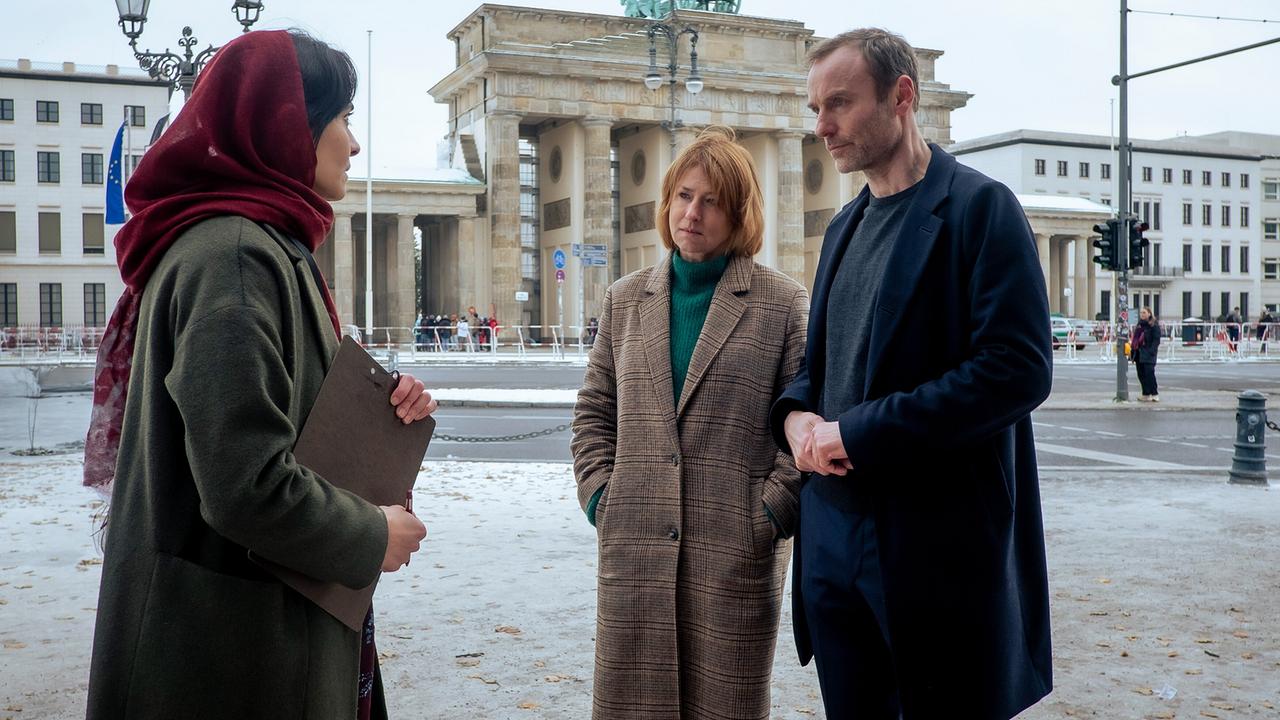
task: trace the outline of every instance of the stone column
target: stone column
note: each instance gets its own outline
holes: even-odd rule
[[[616,257],[618,249],[612,226],[612,202],[610,156],[612,122],[608,119],[586,118],[580,121],[585,130],[584,169],[584,243],[604,245],[608,249],[607,258]],[[593,266],[586,269],[590,280],[586,286],[586,318],[599,317],[604,288],[609,278],[609,268]]]
[[[673,162],[677,154],[685,147],[692,143],[698,133],[697,129],[685,126],[674,129],[675,153],[671,158]]]
[[[413,241],[414,215],[398,215],[395,236],[395,247],[390,249],[389,257],[394,258],[395,276],[389,279],[391,291],[390,325],[406,328],[412,326],[418,311],[415,290],[416,278],[420,270],[414,262]],[[408,342],[410,338],[401,338],[401,342]]]
[[[1035,238],[1037,246],[1037,251],[1044,282],[1047,290],[1048,298],[1052,306],[1051,276],[1051,243],[1050,236],[1046,234],[1036,234]]]
[[[1070,258],[1069,237],[1059,237],[1057,246],[1056,269],[1058,292],[1056,296],[1056,312],[1066,315],[1068,310],[1062,290],[1068,287]]]
[[[802,170],[803,162],[801,143],[805,133],[794,131],[782,131],[777,136],[779,159],[778,182],[778,202],[777,269],[803,285],[806,280],[804,250],[804,211]]]
[[[1050,313],[1059,312],[1061,293],[1061,264],[1060,241],[1051,236],[1049,240],[1050,258],[1048,266],[1049,274],[1048,280],[1049,300]]]
[[[1089,257],[1089,244],[1086,238],[1081,236],[1077,236],[1072,240],[1075,252],[1075,265],[1073,283],[1072,316],[1083,319],[1089,319],[1088,309],[1089,297],[1088,281],[1089,267],[1092,263]]]
[[[355,323],[354,312],[354,297],[355,283],[353,257],[352,226],[352,215],[339,215],[335,218],[333,251],[334,257],[334,301],[340,322],[345,325]]]
[[[520,115],[508,112],[495,112],[486,116],[486,149],[488,169],[487,181],[489,198],[490,244],[492,251],[492,265],[490,274],[499,323],[507,324],[518,322],[518,305],[515,300],[515,292],[521,289],[521,254],[519,206],[519,162],[518,139]],[[463,302],[469,304],[474,301],[474,291],[470,297],[464,295]],[[464,268],[464,273],[473,275],[478,268]],[[468,254],[464,250],[461,254],[465,261]]]
[[[448,312],[458,312],[475,303],[476,290],[475,283],[476,274],[474,265],[475,261],[476,223],[483,220],[479,218],[458,218],[455,251],[456,282],[458,297]],[[500,322],[505,320],[499,305],[499,316]],[[514,300],[514,290],[510,299]],[[519,259],[518,250],[515,258]],[[517,277],[519,270],[518,265],[516,271]]]
[[[1099,311],[1098,268],[1098,264],[1093,262],[1094,252],[1092,245],[1092,237],[1084,238],[1087,272],[1086,282],[1088,295],[1088,300],[1085,306],[1088,314],[1086,320],[1093,320]]]

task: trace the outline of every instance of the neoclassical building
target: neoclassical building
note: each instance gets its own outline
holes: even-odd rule
[[[458,285],[463,304],[495,309],[500,320],[518,317],[527,325],[556,325],[562,315],[570,327],[598,314],[604,288],[620,276],[658,261],[663,251],[655,218],[663,170],[702,125],[717,124],[733,128],[755,159],[765,197],[766,243],[759,259],[810,285],[826,221],[862,187],[860,178],[838,174],[821,143],[812,135],[814,116],[807,108],[805,52],[821,38],[798,22],[682,9],[666,23],[697,29],[702,92],[691,94],[683,83],[689,74],[689,35],[679,40],[677,80],[651,92],[643,82],[650,63],[649,19],[484,4],[447,33],[456,48],[456,68],[429,90],[434,98],[449,107],[450,164],[485,183],[483,204],[475,218],[458,218],[459,230],[444,232],[423,255],[457,260],[424,267],[424,288]],[[949,145],[951,112],[965,105],[970,96],[936,80],[934,66],[942,51],[918,49],[922,95],[918,118],[927,139]],[[574,243],[607,247],[605,265],[582,266],[572,252]],[[667,81],[667,45],[659,37],[657,67]],[[564,253],[563,281],[557,280],[556,251]]]

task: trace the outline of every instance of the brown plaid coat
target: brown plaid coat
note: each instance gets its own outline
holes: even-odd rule
[[[693,353],[679,404],[673,402],[670,350],[670,257],[620,280],[607,290],[602,319],[574,413],[572,449],[580,503],[584,508],[597,489],[606,486],[596,511],[599,545],[598,594],[593,717],[599,719],[768,719],[771,671],[790,542],[778,538],[765,510],[766,504],[788,538],[797,525],[800,476],[789,456],[778,451],[769,431],[768,414],[772,402],[802,366],[809,301],[802,285],[743,256],[731,259],[714,292],[707,317]]]

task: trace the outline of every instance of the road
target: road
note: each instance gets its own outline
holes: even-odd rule
[[[1033,414],[1039,464],[1047,469],[1179,470],[1229,467],[1234,436],[1234,414],[1223,411],[1150,412],[1079,410],[1044,410]],[[437,434],[471,437],[526,433],[555,427],[570,422],[571,409],[443,408],[437,414]],[[434,439],[427,458],[508,461],[527,460],[569,462],[569,433],[565,431],[542,437],[502,443],[477,443]],[[1273,434],[1268,460],[1280,468],[1280,438]]]

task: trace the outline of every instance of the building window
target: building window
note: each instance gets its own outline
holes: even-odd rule
[[[82,183],[99,185],[103,184],[103,155],[96,153],[82,153]]]
[[[1280,200],[1280,179],[1268,178],[1263,180],[1263,200]]]
[[[1151,228],[1157,231],[1161,230],[1162,221],[1161,220],[1161,201],[1153,201]]]
[[[1189,227],[1192,223],[1192,203],[1182,203],[1182,224]]]
[[[61,250],[61,222],[60,213],[52,212],[39,212],[38,217],[38,249],[40,254],[59,254]]]
[[[1201,319],[1206,320],[1212,320],[1211,305],[1211,292],[1206,291],[1201,293]]]
[[[1190,244],[1184,243],[1182,247],[1182,270],[1187,273],[1192,272],[1192,245]]]
[[[1151,182],[1153,175],[1153,171],[1152,167],[1148,166],[1144,166],[1142,169],[1142,182]]]
[[[0,283],[0,327],[12,327],[17,325],[17,287],[16,283]]]
[[[1211,272],[1211,262],[1212,244],[1207,243],[1202,246],[1202,255],[1201,272],[1206,273]]]
[[[1227,188],[1231,187],[1231,172],[1221,172],[1221,186]]]
[[[1182,291],[1182,318],[1186,318],[1191,317],[1192,307],[1192,292],[1188,291]]]
[[[1231,258],[1231,249],[1229,245],[1225,244],[1220,247],[1221,262],[1220,272],[1225,274],[1230,272]]]
[[[37,151],[37,161],[38,165],[37,180],[41,183],[60,183],[60,154],[56,152]]]
[[[1239,248],[1239,272],[1246,275],[1250,273],[1249,264],[1249,246],[1246,245]]]
[[[1241,173],[1239,177],[1239,187],[1242,189],[1249,189],[1249,175],[1246,173]]]
[[[1111,292],[1108,290],[1100,290],[1100,298],[1098,318],[1099,319],[1109,320],[1111,316]]]
[[[1106,180],[1111,179],[1111,165],[1108,163],[1100,163],[1100,175],[1101,179]]]
[[[16,170],[15,151],[11,150],[0,150],[0,181],[7,182],[15,182]]]
[[[1248,228],[1250,221],[1250,209],[1247,205],[1240,208],[1239,221],[1239,226],[1242,228]]]
[[[105,283],[84,283],[84,322],[87,327],[103,327],[106,323]]]
[[[1263,222],[1263,240],[1268,241],[1280,241],[1280,218],[1266,218]]]
[[[83,255],[103,255],[105,244],[105,230],[104,215],[100,213],[82,213]]]
[[[1206,203],[1202,205],[1202,226],[1210,226],[1212,223],[1212,208],[1211,204]]]
[[[1231,206],[1225,204],[1221,206],[1220,220],[1223,227],[1231,227]]]
[[[1173,172],[1171,168],[1162,168],[1162,182],[1165,184],[1171,184],[1172,180]]]
[[[40,297],[40,324],[45,327],[62,326],[62,287],[60,283],[41,283],[39,287]]]
[[[1068,161],[1057,161],[1057,177],[1067,177],[1068,173]]]
[[[1280,279],[1280,258],[1273,257],[1263,259],[1263,279],[1272,280],[1276,280]]]
[[[1034,172],[1036,176],[1044,176],[1046,173],[1046,161],[1042,159],[1034,159]]]
[[[1202,171],[1202,186],[1211,186],[1211,171]]]
[[[1250,297],[1248,292],[1241,292],[1240,295],[1239,305],[1240,311],[1240,318],[1243,323],[1249,316],[1249,301]]]
[[[1231,307],[1230,296],[1230,292],[1220,292],[1220,304],[1221,316],[1226,316],[1230,313]]]
[[[0,121],[14,121],[14,100],[11,98],[0,98]]]
[[[36,104],[37,108],[36,113],[37,122],[46,123],[59,123],[59,105],[57,101],[48,101],[38,100]]]
[[[1184,169],[1182,172],[1182,183],[1185,185],[1192,185],[1192,171],[1188,169]]]
[[[1100,200],[1101,203],[1107,206],[1112,206],[1112,198],[1103,196]]]
[[[10,211],[0,211],[0,254],[16,254],[16,211],[8,210]]]
[[[103,106],[98,103],[81,103],[81,123],[89,125],[103,125]]]
[[[1090,163],[1086,162],[1079,162],[1079,177],[1086,179],[1090,177]]]
[[[146,125],[145,114],[145,106],[126,105],[124,108],[126,122],[133,127],[143,127]]]

